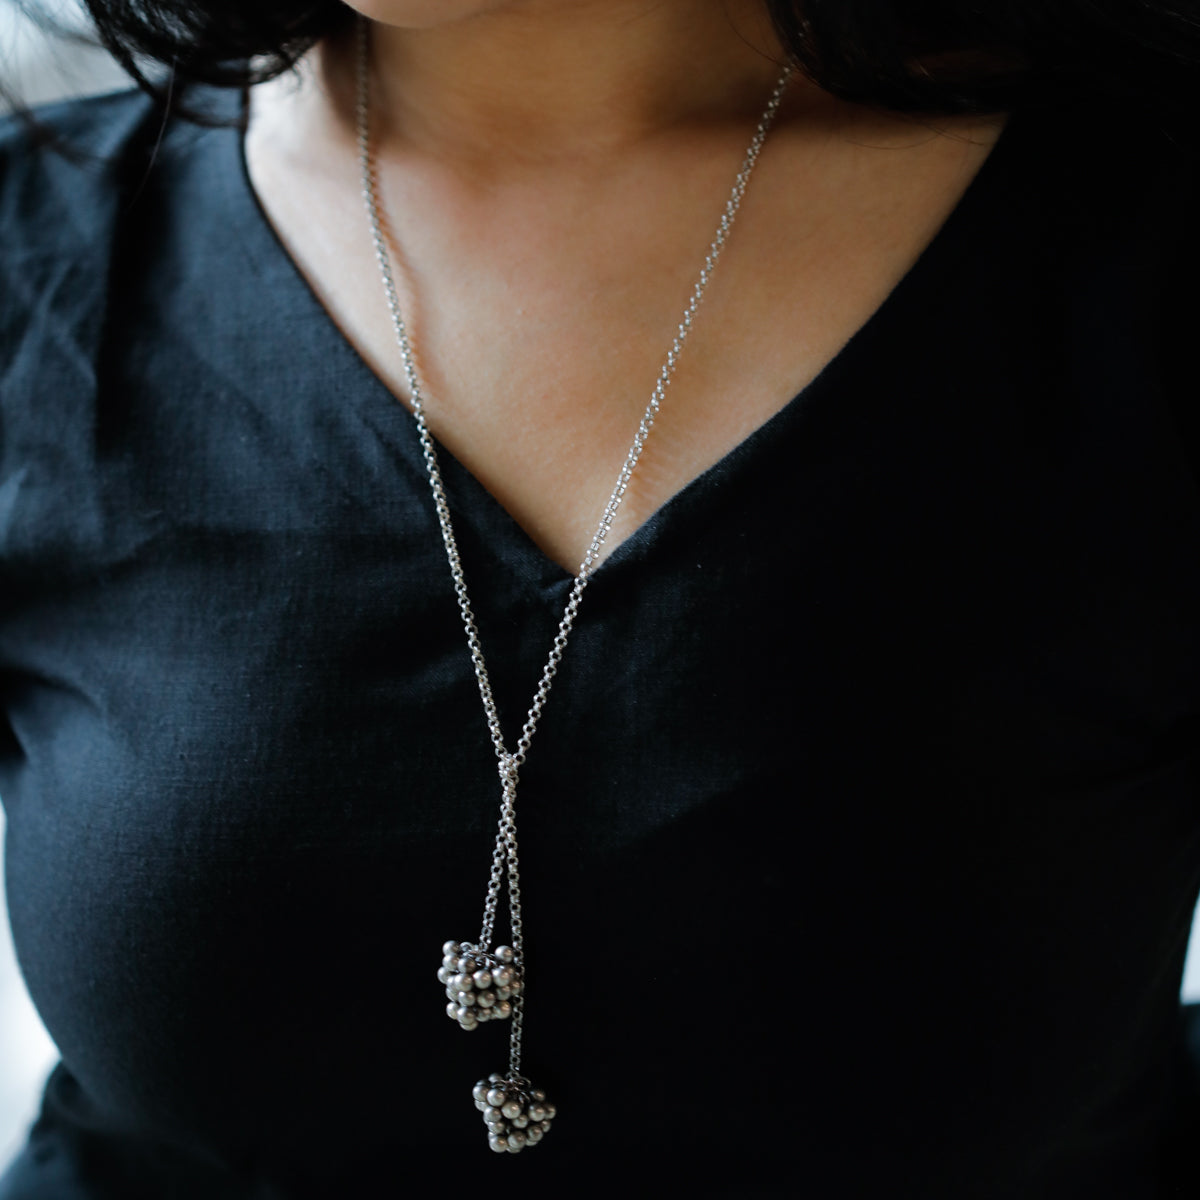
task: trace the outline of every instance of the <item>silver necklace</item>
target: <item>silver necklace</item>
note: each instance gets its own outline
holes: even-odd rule
[[[486,1022],[510,1019],[509,1070],[478,1081],[472,1089],[476,1106],[482,1113],[492,1151],[515,1153],[540,1141],[557,1115],[555,1106],[520,1073],[526,970],[521,911],[515,807],[518,779],[587,585],[663,399],[702,298],[730,232],[754,166],[792,74],[790,66],[781,73],[748,148],[683,317],[629,451],[574,582],[516,748],[507,751],[468,594],[433,440],[429,431],[408,332],[400,308],[380,219],[380,204],[369,139],[369,22],[360,15],[357,21],[357,129],[363,192],[384,289],[407,379],[410,398],[462,620],[497,761],[501,792],[501,807],[480,936],[476,942],[446,941],[437,979],[446,988],[446,1014],[469,1031]],[[491,945],[500,893],[506,875],[511,945]]]

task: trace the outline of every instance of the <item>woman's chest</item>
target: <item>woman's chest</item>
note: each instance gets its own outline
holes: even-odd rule
[[[600,1111],[590,1094],[643,1069],[647,1100],[668,1113],[655,1136],[684,1145],[694,1114],[668,1104],[670,1081],[703,1079],[729,1096],[752,1095],[770,1077],[768,1113],[739,1100],[724,1111],[732,1133],[808,1123],[855,1111],[848,1078],[923,1079],[918,1153],[945,1162],[932,1126],[969,1162],[984,1112],[1032,1143],[1115,1065],[1102,1057],[1181,932],[1196,851],[1194,782],[1180,735],[1194,709],[1196,576],[1180,572],[1195,537],[1162,535],[1167,491],[1122,503],[1123,522],[1102,520],[1111,471],[996,435],[985,451],[940,456],[925,438],[898,452],[896,424],[867,439],[795,414],[667,508],[593,578],[529,754],[520,794],[522,882],[539,1055],[563,1104],[582,1117],[570,1154]],[[33,996],[87,1093],[122,1120],[236,1156],[250,1137],[266,1158],[321,1130],[335,1147],[447,1140],[457,1081],[487,1073],[476,1045],[451,1040],[433,978],[440,943],[476,928],[498,807],[492,750],[414,444],[368,423],[329,429],[320,455],[266,438],[256,480],[226,464],[264,416],[228,396],[219,454],[175,448],[125,515],[158,514],[136,552],[46,567],[9,599],[0,634],[12,745],[4,759],[13,924]],[[446,473],[503,726],[511,740],[522,720],[569,586],[459,466]],[[1126,997],[1087,1024],[1066,1022],[1074,985],[1104,954],[1121,963]],[[1031,1104],[1029,1028],[1012,1016],[1012,991],[1027,985],[1062,1038],[1038,1049],[1039,1099]],[[805,1056],[822,1104],[813,1105],[770,1071],[816,1024],[831,1038]],[[905,981],[879,1044],[856,1038],[879,970]],[[396,1099],[388,1079],[437,1057],[429,1091]],[[979,1056],[988,1056],[992,1091],[978,1094]],[[883,398],[857,398],[887,427]],[[763,1006],[787,1014],[786,1030],[761,1019]],[[576,984],[603,962],[605,987]],[[714,1012],[734,1034],[713,1037]]]
[[[948,136],[851,110],[838,125],[780,129],[764,151],[727,240],[713,244],[738,164],[735,146],[700,159],[679,152],[594,178],[547,170],[534,178],[472,186],[425,164],[382,163],[376,177],[392,267],[431,429],[552,560],[573,572],[581,562],[648,404],[657,399],[653,425],[603,553],[609,553],[665,503],[780,411],[819,374],[878,309],[934,238],[980,169],[1001,129],[1001,119],[944,121]],[[269,106],[264,126],[251,123],[244,152],[258,200],[287,252],[350,343],[399,402],[409,404],[410,389],[358,189],[356,164],[336,147],[318,144],[290,157],[272,146]]]

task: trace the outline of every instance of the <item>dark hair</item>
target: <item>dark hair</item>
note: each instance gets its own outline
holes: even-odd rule
[[[1200,77],[1200,0],[762,0],[797,67],[827,91],[851,101],[916,113],[1000,112],[1021,103],[1053,105],[1110,100],[1178,117],[1194,112]],[[101,41],[140,85],[195,120],[204,115],[188,112],[183,96],[190,82],[243,87],[288,70],[315,42],[344,28],[355,12],[337,0],[83,0]],[[166,80],[147,77],[147,63],[166,67]]]

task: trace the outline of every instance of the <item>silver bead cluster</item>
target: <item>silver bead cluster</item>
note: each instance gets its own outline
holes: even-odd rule
[[[475,1029],[481,1022],[509,1018],[513,1010],[512,998],[520,992],[523,985],[520,968],[515,964],[515,951],[507,945],[498,946],[492,951],[485,951],[475,944],[447,941],[443,946],[442,964],[438,971],[438,980],[445,986],[447,999],[446,1014],[466,1030]]]
[[[536,1145],[549,1130],[556,1115],[555,1106],[548,1102],[544,1090],[531,1088],[524,1078],[506,1078],[494,1072],[485,1080],[478,1081],[473,1090],[476,1108],[481,1111],[488,1130],[489,1147],[496,1153],[517,1153],[528,1146]]]

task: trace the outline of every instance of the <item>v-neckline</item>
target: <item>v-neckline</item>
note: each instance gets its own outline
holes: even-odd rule
[[[592,579],[618,572],[627,561],[646,551],[673,515],[722,478],[752,459],[758,447],[780,435],[824,392],[866,355],[870,344],[878,341],[946,256],[988,194],[1013,151],[1014,129],[1024,127],[1024,113],[1014,109],[954,207],[912,264],[875,309],[806,386],[720,458],[674,493],[629,535],[611,549],[591,573]],[[324,326],[354,375],[350,389],[365,420],[400,448],[424,474],[425,466],[416,420],[337,324],[275,229],[252,183],[245,151],[248,95],[244,87],[239,94],[241,120],[226,145],[233,159],[223,172],[250,252],[257,266],[288,282],[312,319]],[[468,513],[484,513],[489,535],[505,538],[504,552],[497,555],[532,592],[565,596],[578,576],[550,558],[489,489],[448,448],[435,438],[437,457],[449,493],[466,501],[450,512],[457,535]]]

